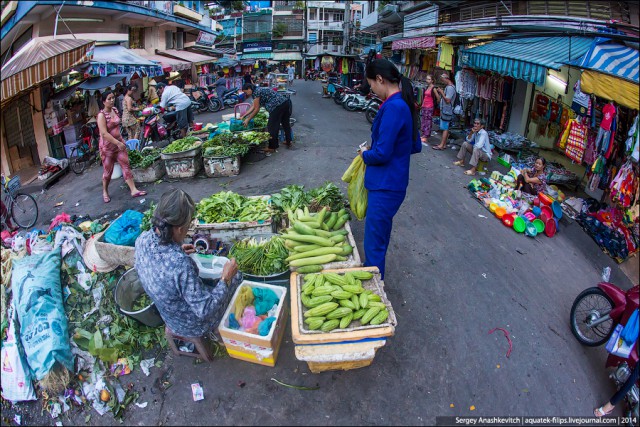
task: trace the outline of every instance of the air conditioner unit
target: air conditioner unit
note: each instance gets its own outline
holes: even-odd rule
[[[387,4],[380,10],[379,15],[381,17],[385,17],[392,14],[393,13],[397,13],[398,11],[398,5],[394,4]]]

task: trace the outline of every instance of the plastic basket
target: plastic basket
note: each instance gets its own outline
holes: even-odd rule
[[[9,180],[7,184],[7,189],[9,193],[13,196],[21,186],[20,178],[17,174]]]

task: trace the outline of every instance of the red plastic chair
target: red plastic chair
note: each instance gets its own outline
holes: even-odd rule
[[[239,118],[238,114],[239,112],[240,117],[246,113],[251,106],[251,104],[249,103],[238,103],[234,108],[234,116],[237,120]]]

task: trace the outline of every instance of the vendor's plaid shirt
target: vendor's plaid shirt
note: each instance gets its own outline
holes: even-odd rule
[[[146,231],[139,236],[135,244],[135,266],[141,283],[146,292],[154,302],[167,326],[176,334],[189,337],[201,336],[218,325],[241,278],[240,272],[233,280],[230,287],[220,281],[215,287],[204,284],[198,275],[198,269],[194,261],[181,249],[180,245],[173,243],[165,245],[160,243],[159,238],[153,231]]]

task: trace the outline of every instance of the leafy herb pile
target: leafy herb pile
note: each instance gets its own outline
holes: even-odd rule
[[[279,236],[274,236],[269,239],[259,241],[254,238],[244,239],[235,243],[230,252],[230,256],[235,258],[238,264],[239,270],[244,273],[259,276],[267,276],[286,271],[288,268],[288,264],[285,259],[289,256],[288,251],[284,244],[284,239]]]
[[[328,206],[332,212],[338,211],[345,207],[345,198],[340,188],[330,181],[326,181],[322,186],[313,189],[309,191],[309,196],[311,197],[310,210],[313,211],[319,211],[323,206]]]
[[[230,146],[222,146],[222,145],[206,147],[204,149],[204,157],[231,157],[242,156],[246,155],[249,151],[250,147],[246,145],[240,144],[235,144]]]
[[[261,198],[249,198],[230,191],[225,192],[223,191],[201,200],[196,206],[197,218],[205,223],[218,223],[234,221],[247,222],[253,221],[266,220],[271,217],[271,211],[267,201]]]
[[[143,218],[141,222],[141,227],[140,227],[142,232],[149,230],[152,228],[152,218],[155,211],[156,207],[155,203],[152,202],[149,208],[144,213]]]
[[[189,136],[184,138],[178,139],[173,142],[164,149],[162,153],[166,154],[170,154],[175,153],[186,151],[193,149],[201,141],[198,137]]]
[[[134,312],[142,310],[150,306],[153,302],[151,299],[147,294],[143,292],[143,293],[138,296],[134,301],[132,308]]]
[[[266,132],[262,132],[246,131],[247,132],[229,133],[221,133],[208,140],[203,144],[204,154],[205,157],[226,157],[245,156],[249,151],[251,145],[258,145],[269,140],[270,134]]]
[[[268,122],[268,115],[265,110],[261,109],[256,115],[253,119],[254,127],[258,129],[262,129],[266,127]]]
[[[311,198],[308,193],[304,191],[304,186],[296,185],[289,185],[285,187],[278,193],[272,195],[272,203],[276,210],[283,213],[289,210],[294,211],[297,209],[308,205],[311,200]]]
[[[345,198],[341,190],[334,183],[327,181],[322,186],[306,191],[303,186],[297,185],[290,185],[285,187],[278,193],[272,194],[272,203],[278,217],[282,217],[286,213],[290,211],[293,212],[300,208],[308,207],[311,212],[318,212],[325,206],[329,207],[329,211],[336,212],[345,207]]]
[[[153,164],[160,156],[160,149],[152,149],[150,150],[145,150],[141,152],[134,150],[129,150],[128,153],[130,165],[132,169],[143,169],[147,168]]]

